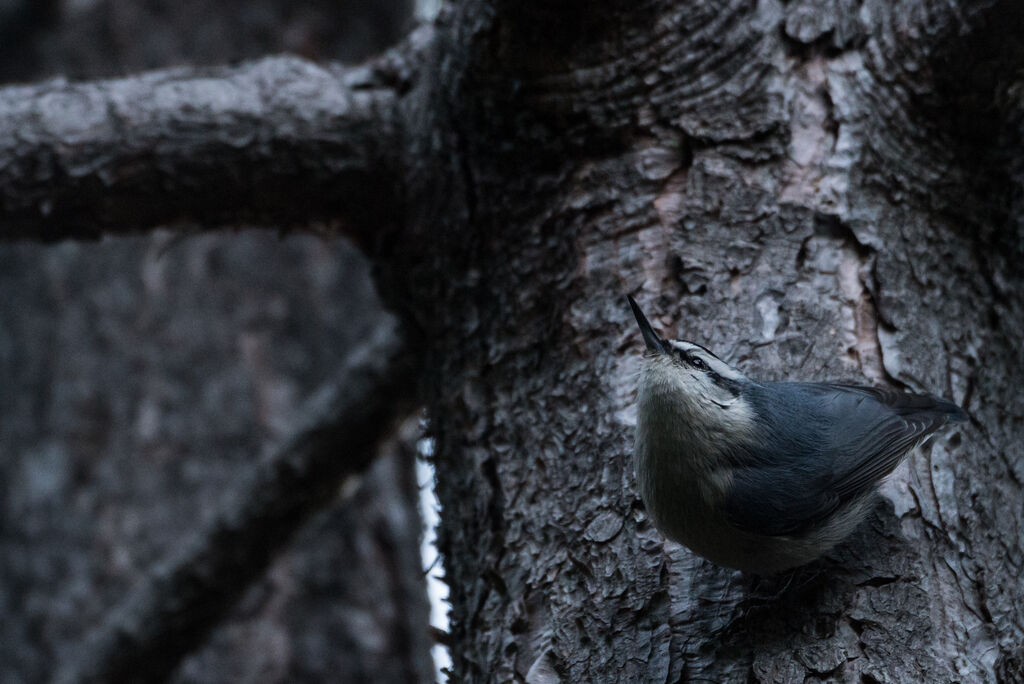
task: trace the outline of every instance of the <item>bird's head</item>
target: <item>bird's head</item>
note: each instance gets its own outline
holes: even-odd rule
[[[713,408],[726,409],[734,405],[740,396],[743,385],[750,382],[744,374],[723,361],[705,347],[689,341],[663,339],[653,329],[635,300],[630,295],[629,302],[646,344],[645,362],[641,380],[641,393],[649,399],[660,398],[678,402],[703,412]]]

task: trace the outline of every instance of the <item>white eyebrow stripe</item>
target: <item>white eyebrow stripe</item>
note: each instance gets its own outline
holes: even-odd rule
[[[711,368],[722,377],[731,380],[738,380],[744,377],[743,375],[717,358],[712,357],[702,354],[702,356]]]
[[[680,340],[668,340],[669,344],[673,347],[681,351],[690,352],[701,349],[698,346],[686,341]]]
[[[669,340],[670,346],[683,352],[693,355],[698,356],[706,362],[710,369],[722,377],[731,380],[738,380],[744,378],[743,375],[719,359],[710,352],[701,346],[684,340]]]

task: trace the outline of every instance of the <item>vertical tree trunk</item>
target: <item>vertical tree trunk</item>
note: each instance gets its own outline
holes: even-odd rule
[[[417,315],[431,343],[433,376],[428,380],[443,521],[440,539],[451,586],[454,681],[1019,681],[1024,654],[1022,384],[1021,227],[1008,198],[1019,196],[1018,91],[1020,11],[1010,2],[630,2],[591,5],[475,0],[451,8],[439,28],[432,83],[411,100],[410,118],[441,134],[410,140],[412,224],[419,236],[384,258],[391,266],[388,293]],[[664,333],[701,342],[755,376],[871,382],[950,395],[972,415],[970,424],[935,439],[890,479],[868,523],[826,558],[788,578],[759,580],[716,567],[660,537],[635,494],[631,447],[641,342],[623,296],[636,295]]]

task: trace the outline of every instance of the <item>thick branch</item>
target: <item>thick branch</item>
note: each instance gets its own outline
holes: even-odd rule
[[[327,69],[297,58],[274,57],[232,68],[166,70],[118,80],[73,84],[61,81],[0,89],[0,240],[86,238],[190,221],[207,226],[254,224],[285,226],[321,218],[341,221],[346,232],[374,231],[394,221],[398,211],[396,86],[373,68]]]
[[[311,401],[306,413],[310,421],[290,441],[255,468],[248,481],[218,515],[173,558],[158,566],[87,640],[78,657],[55,679],[60,682],[162,681],[182,657],[195,646],[305,520],[334,497],[345,478],[362,471],[373,458],[379,440],[390,432],[395,420],[411,408],[410,364],[398,359],[400,344],[393,326],[382,326],[372,339],[349,355],[335,382]]]

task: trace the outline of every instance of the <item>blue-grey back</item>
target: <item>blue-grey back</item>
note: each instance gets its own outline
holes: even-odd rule
[[[783,382],[779,383],[751,383],[743,388],[743,396],[756,414],[759,427],[754,445],[733,448],[729,455],[735,468],[734,483],[727,504],[730,519],[737,527],[765,534],[799,534],[812,530],[819,521],[841,506],[864,496],[924,437],[951,421],[964,419],[963,412],[951,402],[933,397],[860,386]]]

